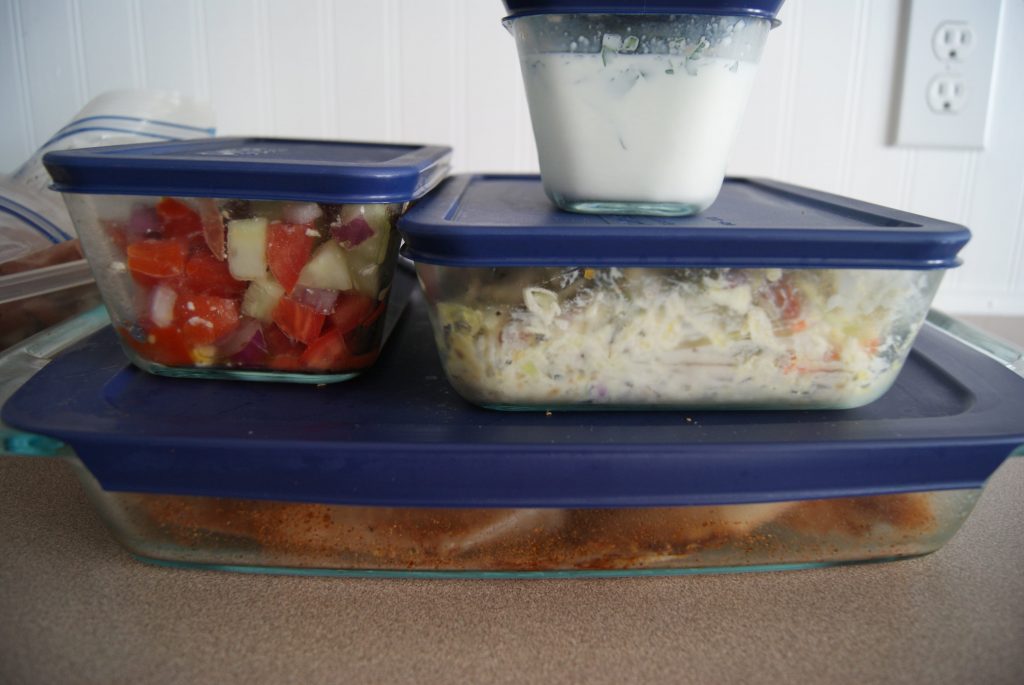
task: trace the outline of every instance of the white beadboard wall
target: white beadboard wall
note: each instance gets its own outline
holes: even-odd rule
[[[496,0],[0,0],[0,172],[11,171],[94,95],[111,88],[142,87],[178,90],[213,102],[221,133],[432,142],[452,144],[456,171],[534,170],[536,155],[513,42],[500,25],[502,5]],[[778,178],[969,225],[975,236],[964,254],[966,265],[947,276],[936,305],[958,313],[1024,314],[1024,88],[1020,84],[1024,55],[1024,0],[1006,0],[1001,30],[989,146],[983,151],[907,149],[889,146],[901,45],[901,2],[894,0],[788,0],[782,11],[783,26],[771,34],[755,90],[730,163],[730,173]]]

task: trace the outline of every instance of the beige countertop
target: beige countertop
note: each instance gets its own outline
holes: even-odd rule
[[[795,682],[1022,683],[1024,674],[1024,458],[1011,459],[996,473],[967,523],[947,546],[931,556],[901,562],[789,572],[595,580],[384,580],[250,575],[160,568],[137,562],[108,535],[67,465],[57,461],[4,458],[0,460],[0,681],[7,683],[386,682],[628,682],[632,681]]]
[[[251,575],[154,567],[134,560],[106,531],[65,462],[0,457],[0,683],[243,682],[619,682],[642,681],[1022,683],[1024,673],[1024,458],[1009,459],[991,480],[971,517],[949,544],[933,555],[902,562],[788,572],[582,580],[387,580]],[[1024,331],[1016,324],[998,332],[1009,339]]]

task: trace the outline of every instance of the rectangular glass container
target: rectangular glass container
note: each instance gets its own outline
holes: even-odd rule
[[[430,328],[423,301],[412,303],[376,368],[353,384],[324,388],[314,399],[295,386],[219,384],[162,384],[160,397],[153,397],[156,380],[125,365],[110,329],[80,340],[105,322],[92,317],[58,327],[1,356],[4,444],[7,453],[68,458],[117,541],[143,560],[165,564],[246,571],[350,575],[542,577],[782,569],[908,558],[936,551],[954,535],[973,507],[987,478],[1024,439],[1019,413],[1024,393],[1020,352],[981,343],[974,348],[931,324],[925,326],[891,394],[866,408],[834,412],[769,412],[609,413],[596,423],[588,413],[531,414],[481,411],[447,391],[434,351],[417,344]],[[65,380],[71,373],[80,380],[68,394]]]
[[[404,217],[399,226],[406,238],[406,254],[415,261],[434,326],[434,337],[448,378],[459,393],[476,404],[497,409],[849,408],[871,403],[887,391],[897,377],[946,270],[958,264],[957,253],[969,236],[965,228],[801,188],[763,181],[729,180],[714,208],[698,218],[583,217],[557,211],[548,204],[535,176],[465,176],[453,178]]]
[[[400,573],[507,573],[529,575],[550,573],[685,572],[703,570],[758,570],[813,567],[865,561],[890,561],[934,553],[954,535],[973,508],[981,488],[853,497],[710,506],[583,508],[439,508],[364,506],[235,498],[169,495],[105,491],[76,459],[76,470],[98,512],[119,542],[142,559],[178,564],[230,567],[234,570],[283,569]]]
[[[160,375],[322,383],[348,379],[369,367],[380,353],[381,333],[400,241],[393,225],[410,201],[426,193],[446,172],[448,148],[287,140],[231,138],[100,148],[49,153],[44,160],[69,209],[104,300],[128,357],[140,368]]]

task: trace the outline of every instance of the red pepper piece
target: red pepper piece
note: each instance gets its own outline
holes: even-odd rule
[[[279,301],[272,314],[272,319],[279,329],[292,340],[308,344],[319,338],[323,328],[326,316],[307,306],[293,300],[287,296],[283,296]]]

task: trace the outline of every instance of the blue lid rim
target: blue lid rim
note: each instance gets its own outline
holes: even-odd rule
[[[446,146],[353,142],[360,146],[409,147],[408,152],[383,163],[343,166],[298,159],[290,161],[208,157],[194,158],[153,155],[149,152],[184,146],[233,146],[294,143],[306,145],[319,143],[340,146],[351,144],[341,141],[316,141],[300,139],[229,137],[156,144],[146,143],[49,152],[42,161],[54,180],[50,188],[60,193],[148,196],[173,196],[309,201],[337,203],[395,203],[412,201],[425,195],[447,175],[450,169],[451,148]]]
[[[774,26],[780,25],[777,16],[784,0],[749,0],[745,2],[705,0],[688,1],[682,0],[644,0],[640,2],[625,2],[621,0],[505,0],[504,4],[508,14],[502,21],[506,23],[521,17],[543,15],[596,14],[637,15],[670,14],[679,15],[746,16],[770,20]]]
[[[935,220],[841,196],[781,182],[756,178],[729,178],[726,182],[761,187],[780,197],[811,206],[840,207],[846,216],[867,216],[885,221],[885,225],[857,229],[821,231],[810,244],[807,229],[724,228],[711,232],[703,228],[687,228],[685,218],[676,227],[600,225],[600,216],[582,232],[577,227],[468,225],[454,222],[464,193],[474,183],[488,181],[539,181],[539,176],[506,174],[460,174],[444,180],[430,197],[401,218],[398,225],[405,238],[403,254],[414,261],[452,267],[612,267],[803,268],[915,270],[951,269],[963,263],[957,253],[970,239],[970,232],[961,225]],[[771,239],[772,254],[762,249],[766,238]],[[701,217],[715,217],[714,204]],[[752,244],[760,244],[760,249],[750,250]],[[850,246],[862,248],[859,255]],[[752,254],[739,254],[743,248]]]
[[[0,412],[6,424],[66,441],[106,490],[393,506],[516,507],[661,506],[758,502],[980,487],[1024,438],[1014,409],[1024,394],[1024,379],[933,326],[925,325],[895,391],[920,396],[926,386],[913,383],[913,371],[934,379],[956,398],[949,403],[927,400],[904,407],[896,396],[856,410],[777,412],[658,412],[521,414],[485,411],[462,402],[447,389],[435,350],[421,344],[431,329],[422,300],[410,309],[374,371],[362,378],[362,388],[333,386],[314,399],[303,394],[289,415],[270,421],[248,414],[255,389],[265,393],[264,402],[283,398],[274,388],[253,389],[228,382],[160,379],[129,370],[112,329],[107,328],[64,353],[14,394]],[[152,415],[151,408],[113,402],[130,385],[147,394],[157,383],[163,392],[151,401],[168,410],[168,415]],[[67,392],[66,378],[74,372],[77,383],[67,402],[54,406],[52,397]],[[198,398],[200,405],[235,407],[224,414],[206,415],[191,408]],[[395,405],[412,393],[415,412]],[[314,405],[329,414],[309,412]]]

